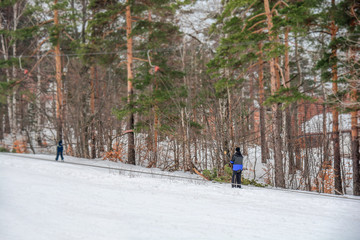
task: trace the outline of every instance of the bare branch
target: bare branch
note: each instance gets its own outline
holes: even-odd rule
[[[110,34],[116,31],[117,30],[123,29],[123,30],[127,29],[124,27],[118,27],[118,28],[108,31],[103,34],[102,39],[103,39]]]
[[[354,4],[351,8],[351,14],[357,21],[358,26],[360,23],[360,21],[355,11],[356,8],[360,8],[360,6],[358,4]]]
[[[127,61],[123,61],[121,62],[116,66],[117,68],[124,64],[127,64]]]
[[[72,41],[75,41],[75,39],[70,36],[66,31],[63,31],[68,38]]]
[[[246,10],[243,14],[244,19],[247,13],[250,9],[256,2],[255,0]]]
[[[278,63],[275,62],[275,66],[277,67],[280,72],[282,80],[283,86],[286,86],[286,84],[283,72],[281,68]]]
[[[139,58],[133,57],[133,59],[145,62],[148,62],[148,60]]]
[[[261,32],[265,30],[267,30],[267,28],[260,28],[262,29],[257,30],[251,33],[253,33],[253,34]]]
[[[45,21],[37,25],[39,26],[46,25],[44,24],[50,23],[54,21],[54,19],[50,19],[50,20]]]
[[[187,35],[194,39],[200,43],[203,44],[203,42],[201,41],[196,37],[191,34],[187,33],[186,35]]]
[[[260,16],[265,15],[266,15],[265,11],[264,13],[261,13],[249,19],[248,21],[250,21]]]
[[[48,37],[41,42],[40,43],[38,46],[31,55],[30,57],[34,56],[38,51],[43,44],[48,40],[49,40],[50,37]]]
[[[260,21],[255,24],[248,29],[249,30],[253,29],[253,28],[262,23],[266,22],[266,18],[265,20]]]
[[[44,58],[46,56],[51,52],[53,52],[52,48],[51,50],[50,50],[43,55],[42,56],[35,64],[32,68],[26,75],[25,77],[17,81],[12,84],[14,86],[19,84],[28,78],[33,71],[37,66]]]
[[[289,7],[288,4],[281,0],[277,2],[273,7],[271,11],[271,14],[273,12],[278,5],[283,4],[288,7]]]

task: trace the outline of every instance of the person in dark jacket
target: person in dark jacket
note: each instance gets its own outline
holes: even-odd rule
[[[56,161],[58,161],[59,155],[61,156],[61,160],[64,161],[63,152],[63,148],[62,141],[61,139],[58,143],[57,148],[57,152]]]
[[[240,148],[238,147],[237,146],[235,154],[233,155],[231,160],[230,162],[233,166],[232,184],[232,188],[239,187],[237,188],[241,188],[241,173],[243,169],[243,157],[240,151]]]

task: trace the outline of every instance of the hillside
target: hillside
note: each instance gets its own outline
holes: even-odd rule
[[[130,169],[128,165],[91,160],[67,157],[65,163],[52,161],[41,161],[28,158],[32,157],[53,160],[53,155],[28,155],[0,154],[0,234],[2,240],[31,240],[84,239],[88,240],[107,239],[243,239],[358,239],[360,232],[360,199],[355,197],[351,198],[333,197],[325,195],[306,194],[245,186],[241,189],[231,189],[229,184],[219,184],[202,181],[179,179],[74,165],[68,163],[92,164]],[[134,170],[160,173],[160,171],[134,167]],[[179,172],[173,174],[184,177],[195,178],[195,176]]]

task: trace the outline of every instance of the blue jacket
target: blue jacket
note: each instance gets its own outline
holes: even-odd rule
[[[57,146],[57,150],[58,152],[62,152],[63,150],[62,140],[61,142],[60,140]]]
[[[231,161],[229,162],[233,164],[233,171],[235,171],[242,170],[243,168],[243,156],[238,152],[236,152],[232,157]]]

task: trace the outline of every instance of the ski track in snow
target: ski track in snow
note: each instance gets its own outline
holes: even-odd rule
[[[50,240],[82,239],[86,240],[139,239],[274,239],[338,239],[357,240],[360,236],[360,201],[332,198],[255,188],[245,186],[241,189],[231,189],[229,185],[215,184],[203,182],[198,183],[180,180],[156,178],[143,175],[126,175],[104,169],[87,168],[54,162],[36,161],[24,158],[19,155],[10,155],[0,154],[0,240]],[[95,163],[91,160],[66,157],[65,161]],[[97,160],[97,164],[117,165],[115,164]],[[53,159],[53,156],[41,155],[49,159]]]

